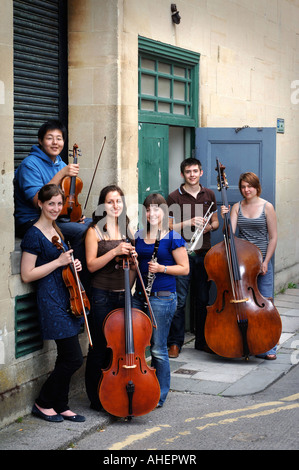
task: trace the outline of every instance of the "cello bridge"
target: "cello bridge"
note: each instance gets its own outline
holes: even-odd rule
[[[238,299],[240,300],[234,299],[230,300],[230,303],[236,303],[234,304],[246,302],[250,299],[249,298],[245,298],[243,299]]]
[[[126,369],[132,369],[137,367],[135,363],[134,365],[123,365],[122,367]]]

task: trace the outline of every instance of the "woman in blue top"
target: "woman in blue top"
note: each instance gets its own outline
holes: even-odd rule
[[[70,306],[69,293],[62,277],[62,269],[72,262],[71,254],[73,250],[69,250],[63,241],[62,235],[55,222],[61,211],[64,201],[64,196],[62,190],[54,184],[47,184],[41,188],[38,194],[38,205],[41,211],[39,219],[26,233],[21,244],[22,251],[21,270],[22,281],[26,283],[37,281],[37,301],[42,335],[45,340],[55,340],[57,347],[57,357],[54,370],[44,384],[32,410],[33,414],[49,422],[59,422],[65,419],[77,422],[85,421],[85,418],[71,411],[68,406],[68,397],[70,381],[75,371],[80,368],[83,362],[83,358],[78,338],[78,334],[83,320],[70,313]],[[52,236],[58,236],[66,251],[61,253],[52,242]],[[77,271],[81,271],[81,262],[76,259],[75,264]]]
[[[175,275],[187,275],[189,271],[189,262],[184,240],[177,232],[169,231],[168,222],[168,207],[164,198],[159,194],[150,194],[143,203],[146,211],[146,229],[138,231],[135,236],[135,248],[138,255],[139,268],[146,287],[149,278],[154,278],[149,299],[157,324],[157,328],[153,330],[151,344],[152,366],[155,368],[161,391],[158,407],[162,407],[170,387],[170,369],[167,345],[167,339],[172,319],[176,309],[177,300]],[[143,309],[145,300],[139,278],[137,278],[136,291],[133,297],[133,307]],[[160,240],[158,248],[156,261],[151,260],[157,235],[160,230]]]

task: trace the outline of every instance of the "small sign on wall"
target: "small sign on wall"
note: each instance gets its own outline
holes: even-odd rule
[[[285,123],[284,119],[278,118],[277,121],[277,133],[284,133],[285,129]]]

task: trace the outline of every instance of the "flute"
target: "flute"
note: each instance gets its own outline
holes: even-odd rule
[[[148,297],[150,296],[152,288],[152,286],[156,277],[155,273],[150,273],[152,272],[148,271],[147,280],[146,292]],[[154,249],[152,256],[151,261],[156,262],[157,260],[157,253],[159,245],[160,239],[160,235],[161,231],[159,230],[158,229],[157,237],[155,242]]]

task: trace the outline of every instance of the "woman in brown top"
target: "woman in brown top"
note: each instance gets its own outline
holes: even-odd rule
[[[101,376],[101,370],[109,366],[110,352],[106,345],[106,341],[103,331],[103,323],[108,313],[115,309],[124,307],[124,275],[122,267],[122,261],[118,259],[123,255],[128,255],[135,249],[130,242],[122,240],[132,240],[128,227],[129,221],[127,216],[124,195],[121,189],[115,185],[110,185],[101,190],[97,209],[93,214],[91,225],[87,231],[85,240],[86,260],[88,269],[92,275],[91,282],[91,311],[89,318],[90,330],[93,342],[93,348],[89,348],[87,359],[85,377],[87,395],[91,403],[91,409],[102,410],[98,394],[98,387]],[[132,282],[136,276],[132,269]]]

